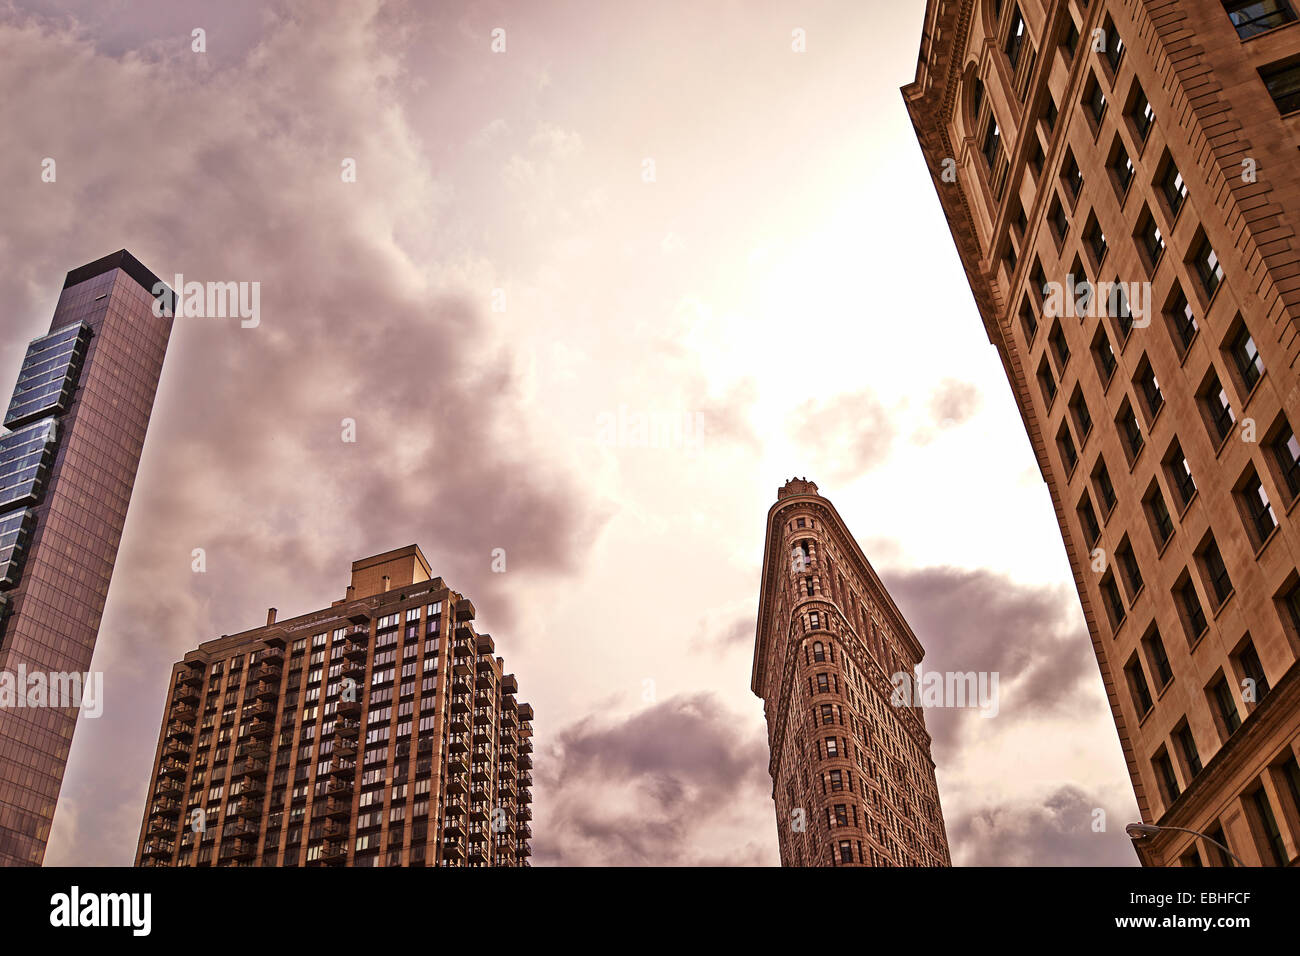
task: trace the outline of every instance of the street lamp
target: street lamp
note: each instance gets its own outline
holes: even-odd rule
[[[1137,842],[1153,837],[1162,831],[1176,831],[1188,833],[1202,838],[1220,848],[1245,868],[1246,864],[1225,845],[1201,832],[1181,827],[1161,826],[1137,823],[1131,823],[1126,826],[1125,832],[1133,841]]]

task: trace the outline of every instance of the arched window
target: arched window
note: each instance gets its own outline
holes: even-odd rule
[[[825,653],[823,645],[821,642],[815,642],[813,646],[813,654],[815,662],[823,662],[825,659]]]

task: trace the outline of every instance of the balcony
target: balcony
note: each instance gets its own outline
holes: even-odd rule
[[[533,732],[531,722],[524,721],[519,724],[518,733],[521,738],[531,736]]]
[[[352,659],[345,658],[341,664],[339,676],[344,679],[348,679],[358,683],[363,683],[365,679],[366,669],[364,662]]]
[[[260,818],[262,811],[261,801],[252,799],[244,798],[239,801],[236,808],[237,815],[247,820],[257,819]]]
[[[184,684],[178,683],[173,692],[172,699],[172,704],[182,704],[180,703],[195,705],[199,702],[200,698],[198,690],[190,684]]]
[[[338,757],[352,759],[354,760],[358,751],[358,745],[357,741],[345,737],[336,739],[334,746],[333,754]]]
[[[517,712],[517,699],[512,695],[506,695],[502,697],[501,708],[504,711],[508,710],[512,712]]]
[[[517,759],[517,765],[520,770],[529,770],[533,769],[533,762],[531,756],[527,753],[521,753]]]
[[[471,665],[471,659],[466,656],[458,656],[453,659],[452,674],[458,678],[468,678],[473,672]]]
[[[490,676],[494,670],[492,657],[485,655],[478,658],[476,667],[479,677],[485,677]]]
[[[455,612],[455,621],[460,622],[470,621],[476,618],[476,612],[474,604],[467,598],[463,598],[456,602],[454,610]]]
[[[463,795],[447,795],[445,803],[446,813],[449,817],[458,817],[464,814],[465,810],[465,801]]]
[[[345,643],[343,653],[345,658],[352,660],[358,660],[362,662],[366,659],[368,653],[366,644],[353,640],[349,640]]]
[[[222,839],[241,838],[255,839],[259,834],[259,827],[255,824],[242,821],[227,824],[223,829],[222,834]]]
[[[478,655],[489,655],[493,654],[495,649],[493,640],[490,635],[486,634],[476,634],[475,651]]]
[[[238,761],[233,769],[233,776],[257,776],[264,777],[269,768],[269,764],[265,761],[249,757],[241,759]]]
[[[219,860],[251,860],[256,854],[256,842],[248,839],[237,839],[228,843],[223,843],[219,853]]]
[[[346,797],[350,800],[353,793],[353,785],[350,780],[337,776],[333,776],[327,786],[327,794],[331,796],[340,797]]]
[[[329,773],[332,778],[350,781],[355,778],[356,770],[356,765],[355,761],[348,761],[340,759],[336,759],[331,762]]]
[[[142,857],[152,859],[169,858],[175,853],[175,843],[168,841],[156,840],[158,841],[147,841],[143,849]]]
[[[258,777],[244,777],[240,793],[243,795],[252,798],[254,797],[259,798],[265,795],[265,785],[262,779]]]
[[[182,670],[178,678],[178,683],[195,688],[200,688],[204,680],[204,669],[201,664],[187,668]]]
[[[351,816],[352,809],[351,804],[351,794],[350,793],[340,796],[330,796],[327,801],[326,806],[326,815],[333,819],[345,819]]]
[[[508,730],[516,727],[516,720],[514,712],[502,710],[500,721],[500,725],[503,730]]]
[[[340,717],[355,718],[359,717],[362,711],[362,706],[360,701],[354,700],[349,701],[343,700],[339,700],[337,707],[337,712]]]
[[[181,804],[175,799],[165,798],[155,800],[151,807],[150,812],[150,816],[160,816],[170,818],[174,818],[179,816],[181,811]]]
[[[468,715],[471,709],[469,696],[466,694],[453,696],[451,700],[451,710],[453,714],[461,714]]]
[[[521,806],[517,809],[516,816],[517,821],[521,823],[532,819],[532,813],[531,808],[525,806]]]
[[[449,794],[462,795],[466,793],[467,789],[461,777],[452,777],[447,782],[445,791]]]
[[[173,758],[164,758],[160,765],[160,773],[163,775],[178,778],[184,778],[188,772],[188,764],[180,760]]]
[[[466,834],[459,816],[447,818],[443,826],[443,835],[455,838],[463,837]]]
[[[198,715],[195,707],[188,704],[176,704],[171,709],[171,717],[172,721],[181,724],[191,726],[196,723]]]
[[[359,609],[348,616],[350,620],[354,625],[347,630],[347,638],[354,640],[368,641],[370,636],[370,612],[365,609]]]
[[[462,755],[468,752],[469,748],[469,742],[466,734],[461,733],[450,735],[448,745],[449,752]]]
[[[527,703],[523,703],[518,705],[518,714],[521,721],[531,721],[534,716],[532,705]]]
[[[193,740],[194,734],[192,724],[173,719],[167,726],[166,732],[169,737],[174,737],[187,743]]]
[[[170,777],[162,777],[159,782],[155,790],[155,796],[175,799],[179,799],[184,795],[185,789],[184,785],[180,780]]]
[[[269,701],[278,697],[279,693],[279,683],[268,680],[261,680],[256,685],[254,689],[254,695],[257,699]]]
[[[531,826],[522,823],[517,830],[517,835],[520,839],[525,840],[531,838],[532,834]]]
[[[473,771],[471,775],[472,780],[478,782],[485,782],[489,781],[491,776],[489,765],[482,763],[475,763],[473,766]]]
[[[474,724],[473,737],[474,744],[491,744],[493,737],[493,730],[490,723],[482,722],[477,722]]]
[[[454,860],[461,861],[465,859],[465,844],[462,838],[444,838],[442,846],[442,855],[444,860]]]
[[[244,720],[261,718],[262,719],[273,720],[275,715],[275,707],[269,703],[261,702],[257,702],[253,706],[245,708],[243,715]]]
[[[168,819],[162,816],[152,816],[147,828],[147,835],[150,837],[166,837],[174,839],[176,832],[176,822]]]
[[[189,745],[175,738],[169,737],[164,741],[162,752],[163,757],[188,762],[189,754]]]
[[[341,840],[333,840],[327,842],[323,845],[320,860],[326,863],[332,863],[336,864],[345,862],[347,857],[347,843]]]
[[[517,678],[512,674],[507,674],[502,677],[501,684],[501,691],[503,695],[515,695],[518,691],[518,687]]]
[[[265,758],[269,756],[269,745],[265,740],[249,739],[239,744],[236,748],[235,753],[236,757],[243,758]]]
[[[460,754],[449,754],[447,761],[447,770],[449,774],[454,775],[464,774],[468,768],[464,756]]]
[[[264,739],[269,737],[273,732],[273,725],[270,720],[263,718],[255,718],[249,725],[249,735],[258,739]]]
[[[337,719],[334,725],[334,733],[336,737],[356,739],[358,737],[361,726],[360,720],[353,720]]]
[[[248,681],[267,681],[278,685],[282,676],[282,669],[279,661],[261,661],[249,669]]]
[[[520,857],[526,857],[531,855],[531,845],[527,840],[521,841],[517,845],[516,854]]]
[[[533,779],[531,773],[521,773],[517,779],[517,786],[522,790],[533,787]]]

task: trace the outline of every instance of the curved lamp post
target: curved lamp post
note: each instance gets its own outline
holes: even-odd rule
[[[1175,831],[1188,833],[1202,838],[1221,849],[1235,860],[1242,868],[1247,865],[1225,845],[1201,832],[1181,827],[1161,826],[1137,823],[1132,823],[1125,827],[1126,834],[1135,842],[1144,840],[1154,836],[1163,831]]]

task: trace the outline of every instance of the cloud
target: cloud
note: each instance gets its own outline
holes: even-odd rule
[[[982,807],[947,820],[947,831],[956,866],[1133,866],[1138,862],[1129,840],[1123,831],[1126,807],[1104,806],[1074,785],[1058,787],[1039,802],[1023,800]],[[1100,832],[1094,830],[1094,822],[1100,819],[1106,828]]]
[[[461,252],[445,246],[434,228],[447,199],[391,89],[405,74],[394,49],[391,8],[373,2],[333,5],[283,4],[239,69],[195,69],[189,50],[153,59],[107,56],[67,24],[0,16],[0,82],[24,94],[0,101],[0,117],[15,147],[0,154],[10,218],[25,223],[22,261],[0,277],[0,295],[48,321],[53,283],[66,269],[125,246],[162,276],[261,282],[261,326],[246,330],[230,319],[177,319],[95,663],[109,674],[105,718],[81,724],[57,822],[79,834],[56,841],[47,862],[126,863],[134,846],[169,663],[202,641],[259,624],[245,609],[274,601],[290,617],[342,597],[350,560],[413,542],[421,543],[435,568],[502,627],[518,621],[521,579],[570,573],[603,519],[569,463],[547,447],[544,419],[521,382],[518,354],[464,293]],[[493,548],[506,549],[512,587],[489,571]],[[39,181],[40,158],[58,160],[56,183]],[[112,833],[90,853],[74,850],[90,832]],[[358,182],[342,182],[342,158],[357,159]],[[206,574],[189,569],[194,548],[206,550]],[[543,138],[553,152],[575,146],[559,133]],[[343,420],[355,420],[357,441],[343,441]],[[85,782],[111,780],[115,786],[92,791]]]
[[[943,380],[933,392],[930,399],[930,411],[935,423],[941,427],[947,427],[964,423],[974,416],[982,405],[982,395],[974,384],[950,378]]]
[[[881,571],[883,581],[926,652],[922,670],[999,673],[999,710],[996,717],[986,718],[973,709],[935,708],[926,711],[926,724],[932,736],[935,761],[940,764],[956,759],[962,736],[996,732],[988,725],[1038,721],[1046,715],[1082,707],[1097,676],[1096,663],[1075,594],[1065,589],[1021,585],[992,571],[934,567],[916,570]]]
[[[844,484],[881,465],[889,456],[895,436],[895,429],[888,411],[871,390],[865,389],[856,393],[840,395],[825,401],[810,399],[798,406],[792,416],[791,434],[817,456],[819,473],[824,471],[833,482]]]
[[[587,717],[562,730],[551,747],[537,760],[539,796],[546,804],[545,819],[540,816],[533,848],[537,865],[749,865],[778,863],[765,733],[739,733],[744,719],[723,707],[711,693],[670,698],[633,715],[615,720]]]

